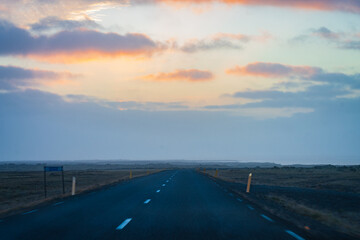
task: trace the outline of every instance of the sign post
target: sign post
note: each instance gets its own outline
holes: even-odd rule
[[[62,173],[62,186],[63,194],[65,193],[64,180],[64,175],[63,166],[44,166],[44,194],[46,199],[47,195],[46,180],[46,172],[56,172],[61,171]]]
[[[47,196],[46,182],[46,175],[45,166],[44,169],[44,191],[45,199]]]

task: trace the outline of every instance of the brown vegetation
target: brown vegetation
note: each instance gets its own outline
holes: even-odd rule
[[[123,169],[121,170],[100,170],[102,171],[89,170],[64,171],[65,195],[62,194],[62,183],[61,172],[46,172],[47,182],[47,199],[44,198],[44,176],[43,171],[20,171],[0,172],[0,216],[5,216],[16,211],[16,210],[32,206],[43,202],[71,195],[72,176],[76,176],[76,193],[80,193],[89,190],[95,189],[107,185],[129,179],[130,169]],[[144,169],[132,170],[132,176],[135,177],[143,176],[149,174],[160,171],[155,169],[148,170]]]
[[[317,166],[319,167],[305,168],[285,167],[263,168],[247,168],[221,169],[218,173],[218,177],[226,181],[243,183],[247,183],[248,174],[252,173],[253,177],[252,180],[252,184],[294,187],[333,190],[343,192],[347,192],[360,193],[360,166],[343,167],[327,166]],[[205,171],[210,175],[215,176],[215,169]]]
[[[360,166],[343,167],[325,166],[320,166],[311,168],[278,167],[272,168],[261,168],[223,169],[219,170],[217,178],[229,183],[228,187],[233,191],[267,211],[287,221],[289,221],[301,228],[311,231],[319,236],[323,236],[324,230],[317,222],[330,229],[345,233],[354,236],[355,238],[360,237],[360,219],[358,203],[360,196]],[[247,181],[249,173],[252,173],[252,188],[249,195],[245,193],[245,185]],[[216,170],[206,170],[207,175],[215,176]],[[265,185],[260,188],[254,186]],[[286,187],[292,188],[280,188],[277,186]],[[346,201],[342,198],[346,195]],[[330,190],[331,194],[327,194]]]

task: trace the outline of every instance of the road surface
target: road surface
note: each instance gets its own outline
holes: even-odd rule
[[[56,202],[44,207],[38,208],[10,217],[0,220],[0,240],[17,239],[21,240],[32,239],[138,239],[264,239],[279,239],[299,240],[303,239],[299,233],[284,226],[265,213],[227,191],[205,176],[191,170],[176,170],[163,172],[139,178],[97,191]]]

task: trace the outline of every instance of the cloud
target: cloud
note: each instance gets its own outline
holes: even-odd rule
[[[340,34],[336,33],[325,27],[323,27],[313,30],[313,35],[323,38],[328,39],[338,39],[340,36]]]
[[[239,34],[219,33],[207,39],[193,39],[186,42],[179,49],[185,52],[190,53],[200,51],[218,49],[242,49],[242,44],[250,41],[250,36]]]
[[[203,108],[212,111],[226,111],[244,116],[251,116],[254,118],[263,119],[267,119],[285,117],[294,117],[295,115],[302,114],[313,115],[317,116],[320,114],[345,114],[350,116],[357,115],[360,104],[360,93],[356,94],[351,97],[343,97],[349,94],[349,89],[339,88],[331,84],[311,86],[304,91],[293,92],[273,89],[265,90],[249,90],[237,92],[227,96],[235,98],[249,99],[252,100],[242,104],[214,105],[208,105]]]
[[[218,2],[226,4],[235,4],[253,6],[268,6],[277,7],[294,8],[308,10],[336,11],[339,11],[355,13],[360,13],[360,2],[357,0],[347,0],[343,1],[333,0],[280,0],[134,0],[130,2],[137,3],[193,3],[197,4],[204,3],[211,3]]]
[[[286,78],[303,80],[308,81],[312,81],[322,83],[327,83],[335,85],[338,87],[349,87],[353,89],[360,89],[360,74],[356,74],[350,75],[342,73],[336,72],[326,72],[321,68],[309,66],[297,66],[287,65],[276,63],[272,63],[256,62],[243,66],[236,66],[226,71],[228,74],[232,74],[242,76],[250,76],[270,78]]]
[[[322,72],[322,69],[314,67],[304,66],[293,66],[275,63],[256,62],[243,66],[236,66],[226,71],[229,74],[244,76],[249,76],[272,77],[289,77],[293,76],[304,77],[308,77]]]
[[[257,90],[253,90],[249,89],[236,92],[236,93],[223,95],[226,97],[240,98],[248,100],[245,104],[236,104],[220,106],[207,106],[211,109],[241,109],[246,107],[253,108],[307,108],[314,109],[315,111],[343,104],[347,106],[357,106],[360,98],[360,74],[346,74],[338,72],[327,72],[320,68],[308,66],[298,66],[286,65],[275,63],[254,63],[243,66],[238,66],[229,70],[230,73],[237,74],[241,76],[258,76],[268,78],[285,78],[285,81],[278,83],[267,89]]]
[[[234,104],[230,105],[211,105],[203,107],[208,110],[219,111],[229,111],[236,115],[241,116],[249,117],[262,120],[269,119],[284,118],[282,117],[288,118],[292,117],[297,114],[306,114],[313,113],[314,109],[311,108],[297,107],[247,107],[243,105]]]
[[[231,96],[239,98],[262,99],[268,101],[282,101],[288,104],[294,102],[296,102],[300,104],[304,104],[305,102],[310,103],[313,101],[322,100],[326,101],[331,99],[336,100],[337,97],[345,95],[350,91],[343,88],[342,89],[330,84],[325,84],[323,85],[317,85],[309,87],[304,91],[293,92],[287,91],[288,92],[277,90],[266,90],[244,91],[236,92]]]
[[[21,87],[25,87],[48,84],[60,84],[65,82],[72,78],[76,77],[76,75],[69,73],[48,71],[33,69],[26,69],[18,67],[10,66],[0,66],[0,90],[10,90],[15,89]]]
[[[210,71],[206,71],[194,69],[182,69],[171,72],[166,73],[162,72],[160,73],[147,75],[142,77],[142,79],[146,80],[155,81],[161,81],[159,82],[166,81],[178,81],[199,82],[212,80],[214,76],[213,75]]]
[[[102,27],[96,22],[88,17],[83,18],[85,19],[79,20],[72,20],[62,19],[58,17],[52,16],[50,16],[39,20],[41,21],[31,24],[30,23],[30,27],[31,31],[37,32],[41,32],[55,30],[66,30],[85,29],[102,29]]]
[[[291,8],[307,10],[338,11],[348,12],[357,14],[360,13],[360,4],[358,0],[347,0],[343,1],[333,0],[250,0],[108,0],[104,1],[86,0],[54,0],[50,1],[38,0],[2,0],[0,3],[0,17],[11,21],[22,26],[37,22],[41,19],[51,16],[53,16],[64,19],[77,19],[85,16],[93,18],[97,17],[96,13],[100,10],[117,6],[123,6],[145,4],[165,3],[170,4],[199,4],[214,3],[233,4],[249,6],[268,6],[284,8]]]
[[[346,49],[355,50],[360,50],[360,41],[350,41],[346,42],[342,44],[342,48]]]
[[[258,36],[247,35],[243,34],[223,33],[219,33],[204,39],[192,39],[187,41],[178,48],[187,53],[192,53],[200,51],[212,50],[217,49],[242,49],[243,45],[251,41],[256,41],[265,42],[272,38],[271,34],[265,32]]]
[[[64,97],[64,101],[65,100],[72,103],[94,103],[98,105],[103,107],[115,109],[123,111],[127,110],[148,111],[179,111],[188,110],[189,107],[180,102],[149,102],[127,101],[112,101],[106,100],[84,95],[77,95],[69,94]]]
[[[317,29],[311,29],[307,32],[309,33],[302,34],[293,38],[288,42],[293,43],[303,43],[303,42],[315,39],[319,39],[324,40],[328,43],[333,44],[338,48],[341,49],[360,50],[360,34],[356,32],[337,32],[333,31],[328,28],[324,27],[321,27]]]
[[[148,57],[157,52],[163,51],[165,47],[161,44],[152,40],[147,36],[142,34],[130,33],[125,35],[121,35],[114,33],[104,33],[92,30],[84,30],[62,31],[49,36],[42,35],[38,36],[31,35],[27,30],[17,27],[10,23],[5,21],[0,21],[0,55],[11,55],[29,57],[45,61],[69,63],[81,61],[87,61],[105,57],[128,56],[137,56]]]
[[[0,18],[6,19],[19,25],[23,26],[35,23],[42,19],[52,16],[63,19],[85,19],[87,18],[96,19],[98,11],[116,6],[120,6],[128,4],[128,1],[116,0],[97,1],[95,0],[54,0],[50,1],[38,0],[2,0],[0,3]]]

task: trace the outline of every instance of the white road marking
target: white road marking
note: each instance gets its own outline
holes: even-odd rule
[[[39,210],[35,209],[30,211],[29,211],[22,214],[23,215],[29,214],[35,212]]]
[[[122,230],[132,219],[133,218],[129,218],[125,220],[115,229],[118,230]]]
[[[272,219],[267,216],[263,214],[261,214],[262,217],[267,220],[271,222],[274,222]]]
[[[168,183],[169,181],[170,180],[165,181]]]
[[[286,232],[290,235],[294,237],[295,239],[300,240],[306,240],[293,232],[289,230],[285,230],[285,232]]]
[[[144,203],[144,204],[148,204],[151,200],[152,199],[147,199]]]
[[[254,208],[252,206],[248,205],[247,206],[250,210],[254,210]]]
[[[59,205],[65,202],[63,202],[63,200],[62,202],[58,202],[52,205],[55,206]]]
[[[242,199],[238,198],[236,199],[240,202],[242,202]]]
[[[166,184],[162,184],[163,188],[165,185]]]
[[[155,191],[158,193],[161,191],[159,190]]]

